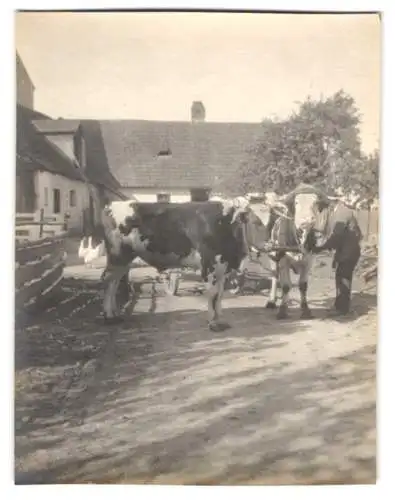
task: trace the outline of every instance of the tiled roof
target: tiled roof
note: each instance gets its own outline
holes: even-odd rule
[[[108,163],[113,174],[123,187],[178,188],[212,187],[237,169],[246,157],[246,151],[255,141],[261,132],[260,124],[245,123],[177,122],[124,120],[120,121],[99,121]],[[165,156],[166,151],[170,154]]]
[[[48,118],[47,116],[17,104],[16,115],[16,127],[17,131],[16,140],[16,148],[17,168],[32,169],[36,170],[39,169],[44,170],[76,180],[83,180],[76,164],[70,159],[58,148],[43,136],[38,133],[32,123],[33,119]]]
[[[115,188],[124,187],[169,189],[174,188],[213,188],[238,169],[247,156],[247,149],[253,145],[262,132],[262,126],[258,123],[177,122],[161,121],[129,120],[68,120],[58,119],[54,120],[35,121],[35,126],[42,132],[51,134],[76,132],[80,124],[86,142],[87,156],[87,176],[93,181]]]
[[[86,171],[86,175],[92,183],[100,184],[104,186],[118,194],[120,194],[120,190],[121,186],[118,180],[114,176],[112,171],[110,171],[105,145],[103,141],[100,124],[95,120],[82,120],[80,123],[80,130],[85,140],[87,161]]]
[[[76,132],[80,124],[80,120],[57,118],[59,119],[43,119],[37,118],[34,124],[38,131],[43,133],[58,134],[72,133]]]
[[[34,121],[34,125],[41,134],[49,136],[60,134],[75,134],[80,130],[86,142],[87,162],[87,166],[85,174],[89,181],[95,184],[99,184],[119,194],[120,185],[111,173],[108,167],[106,153],[103,144],[99,122],[95,120],[88,120],[66,119],[59,118],[55,120],[45,120],[39,119]]]
[[[33,110],[19,104],[17,104],[17,110],[21,111],[19,112],[23,114],[23,118],[27,119],[32,122],[36,120],[42,120],[53,121],[51,117],[36,110]]]

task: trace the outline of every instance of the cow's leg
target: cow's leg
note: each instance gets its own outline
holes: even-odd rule
[[[208,318],[209,328],[213,331],[222,331],[230,326],[226,323],[220,321],[222,314],[222,300],[226,278],[227,264],[220,261],[220,256],[216,256],[216,261],[212,272],[208,276],[207,286],[208,304]]]
[[[308,254],[303,257],[302,264],[300,268],[299,279],[299,288],[301,301],[300,305],[301,309],[301,319],[309,319],[313,317],[307,301],[308,280],[311,269],[312,268],[313,258],[312,254]]]
[[[104,318],[107,320],[112,320],[116,315],[114,309],[114,299],[113,301],[114,288],[115,281],[111,278],[108,278],[108,280],[104,294],[103,304],[103,308]]]
[[[277,314],[277,320],[286,319],[288,316],[288,311],[289,293],[291,289],[292,284],[290,274],[290,266],[288,257],[285,254],[279,261],[278,265],[279,273],[279,279],[280,285],[282,292],[282,296],[280,305],[279,310]]]
[[[217,321],[220,321],[222,317],[223,313],[222,306],[222,302],[224,293],[226,278],[226,273],[227,267],[225,263],[225,267],[221,270],[217,279],[218,287],[218,294],[217,299],[215,303],[215,312]],[[221,323],[224,324],[226,323]]]
[[[274,309],[277,307],[276,304],[277,298],[278,278],[279,277],[275,276],[271,278],[271,287],[270,292],[269,299],[266,304],[266,308],[270,309]]]
[[[130,272],[126,272],[121,278],[119,283],[117,296],[120,301],[121,304],[125,304],[129,301],[130,295],[129,273]]]
[[[279,269],[278,262],[276,261],[270,260],[270,266],[273,273],[273,277],[271,279],[271,286],[270,291],[269,298],[266,304],[266,308],[271,309],[276,309],[277,305],[276,306],[277,298],[277,292],[279,280]]]
[[[106,275],[107,286],[104,295],[103,306],[104,314],[104,318],[111,322],[119,321],[119,313],[116,296],[120,281],[128,271],[128,266],[114,266],[111,270],[107,270]]]

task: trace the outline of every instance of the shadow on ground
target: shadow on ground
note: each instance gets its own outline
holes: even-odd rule
[[[362,292],[354,292],[352,295],[350,313],[343,316],[333,316],[329,314],[332,309],[334,304],[334,300],[332,297],[320,299],[314,299],[309,301],[310,307],[315,318],[325,320],[335,321],[343,323],[348,323],[354,321],[359,317],[367,314],[374,309],[377,308],[377,296],[371,293],[367,293],[360,291]]]
[[[16,378],[29,374],[29,381],[16,390],[16,483],[21,484],[68,482],[126,483],[148,482],[194,484],[294,484],[375,482],[375,336],[357,343],[351,331],[344,331],[341,322],[299,321],[296,310],[289,321],[277,322],[272,311],[251,307],[227,307],[226,315],[233,327],[225,332],[211,333],[206,326],[206,314],[195,310],[133,315],[122,325],[108,326],[92,317],[95,305],[68,321],[30,335],[29,356],[20,356]],[[346,320],[350,326],[375,307],[375,297],[358,294],[353,299],[356,315]],[[310,302],[318,320],[326,315],[328,304],[325,299]],[[363,335],[362,329],[356,325],[359,336]]]

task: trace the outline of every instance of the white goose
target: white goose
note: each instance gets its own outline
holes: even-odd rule
[[[92,245],[92,238],[90,235],[88,238],[88,246],[84,247],[85,238],[82,239],[79,247],[78,256],[84,260],[85,266],[89,267],[93,267],[92,262],[103,255],[104,255],[104,242],[102,242],[94,248]]]
[[[86,238],[87,237],[83,237],[81,240],[78,252],[78,257],[80,258],[84,258],[88,251],[91,246],[91,237],[88,238],[88,247],[85,247],[84,245]]]

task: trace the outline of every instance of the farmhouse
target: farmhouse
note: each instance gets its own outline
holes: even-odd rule
[[[247,157],[248,149],[260,135],[262,129],[260,123],[222,123],[205,121],[205,106],[200,101],[191,103],[191,121],[107,120],[50,120],[39,118],[34,121],[35,128],[48,139],[72,158],[73,144],[76,157],[84,172],[91,180],[106,186],[115,185],[127,198],[145,202],[164,201],[174,202],[202,201],[222,191],[223,185]],[[100,193],[101,199],[105,196]]]
[[[80,225],[80,213],[79,208],[85,206],[88,193],[86,185],[77,167],[68,157],[58,150],[44,137],[38,135],[31,121],[40,114],[17,104],[16,119],[17,123],[16,174],[16,210],[17,216],[37,220],[41,217],[49,218],[60,223],[58,229],[61,230],[67,213],[70,217],[68,222],[72,228]],[[29,237],[39,230],[37,226],[29,229],[25,228],[17,229],[17,235]],[[51,228],[45,228],[47,233],[51,234],[57,231],[55,226]]]
[[[34,86],[18,53],[16,57],[17,83],[16,131],[16,214],[18,220],[35,221],[41,220],[57,222],[57,226],[44,225],[43,237],[62,231],[66,222],[68,229],[80,232],[85,224],[94,224],[98,219],[101,206],[100,196],[105,196],[109,199],[118,199],[123,197],[119,190],[119,184],[110,176],[98,176],[93,182],[86,176],[78,160],[81,152],[81,143],[78,134],[72,134],[71,149],[67,150],[70,144],[64,146],[61,141],[51,140],[37,130],[33,123],[38,120],[48,123],[55,122],[50,117],[34,110]],[[39,226],[26,226],[16,228],[16,234],[19,239],[34,239],[39,236]]]

